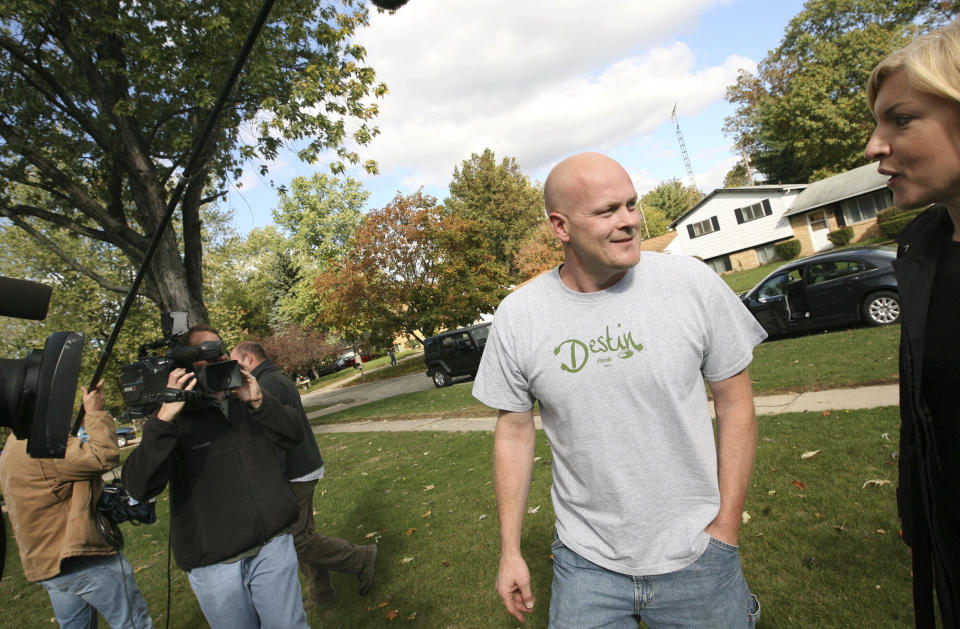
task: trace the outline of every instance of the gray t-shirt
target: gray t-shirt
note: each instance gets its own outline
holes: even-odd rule
[[[616,285],[597,293],[578,293],[564,286],[555,268],[505,298],[497,310],[472,394],[487,406],[513,412],[527,411],[539,399],[541,418],[553,452],[553,499],[559,537],[564,544],[592,562],[619,573],[641,576],[669,573],[695,562],[710,541],[703,530],[719,512],[719,497],[715,443],[703,378],[716,382],[734,376],[751,363],[753,347],[767,335],[726,284],[702,262],[689,257],[643,252],[641,260]]]

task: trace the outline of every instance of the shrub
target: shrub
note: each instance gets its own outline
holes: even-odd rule
[[[912,210],[906,211],[896,207],[892,207],[880,211],[877,215],[878,226],[885,237],[890,238],[895,238],[905,226],[911,222],[916,215],[920,213],[923,209]]]
[[[796,239],[792,239],[781,242],[775,243],[774,248],[779,259],[784,260],[794,259],[801,251],[801,243]]]
[[[829,233],[828,234],[828,238],[833,245],[840,247],[847,245],[852,240],[853,234],[853,229],[849,226],[845,226]]]

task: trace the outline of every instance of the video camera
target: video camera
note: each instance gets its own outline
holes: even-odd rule
[[[131,417],[147,415],[164,403],[204,398],[214,393],[238,387],[244,383],[238,363],[231,360],[212,363],[195,370],[193,364],[197,361],[214,360],[226,354],[222,341],[207,341],[194,346],[180,345],[180,338],[188,332],[186,312],[164,312],[161,316],[162,339],[146,343],[139,347],[137,362],[126,365],[121,369],[121,389]],[[167,382],[170,371],[176,368],[183,368],[195,374],[197,384],[194,390],[183,390],[167,387]],[[164,355],[154,356],[149,355],[149,350],[168,348]]]
[[[70,432],[84,340],[83,334],[75,332],[56,332],[47,337],[43,350],[30,350],[24,359],[0,359],[0,425],[11,428],[18,439],[27,439],[27,453],[36,458],[64,458],[67,441]],[[0,276],[0,293],[4,298],[0,304],[0,315],[22,319],[43,320],[46,316],[52,289],[44,284]]]

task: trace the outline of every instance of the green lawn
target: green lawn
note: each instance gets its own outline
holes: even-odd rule
[[[741,545],[745,575],[764,608],[760,627],[846,627],[897,628],[910,626],[911,603],[908,552],[896,536],[899,526],[895,510],[897,415],[895,407],[875,410],[761,417],[757,461],[745,510],[752,516],[742,530]],[[381,551],[376,583],[369,597],[358,598],[355,576],[333,575],[340,597],[328,606],[310,612],[308,618],[313,627],[515,628],[519,624],[505,613],[493,588],[498,556],[497,518],[491,474],[492,436],[488,433],[371,433],[322,435],[318,439],[326,461],[327,477],[321,481],[315,498],[318,530],[359,543],[379,542]],[[524,530],[524,545],[537,599],[536,610],[524,626],[534,629],[546,627],[551,571],[552,508],[550,502],[551,452],[541,433],[538,439],[532,484]],[[156,525],[136,527],[122,525],[127,541],[126,551],[159,628],[165,623],[167,502],[163,496]],[[0,584],[0,628],[48,627],[52,616],[45,591],[23,579],[11,539],[5,575]],[[180,629],[205,626],[184,574],[172,568],[172,626]],[[802,453],[817,450],[819,454],[803,460]],[[396,621],[387,620],[395,609]]]
[[[876,328],[854,328],[768,341],[756,348],[750,371],[755,395],[789,392],[811,391],[869,384],[892,383],[898,380],[898,358],[899,325]],[[369,419],[393,419],[407,417],[445,417],[486,416],[495,413],[471,397],[472,380],[466,379],[449,387],[406,394],[353,407],[312,420],[314,424]]]

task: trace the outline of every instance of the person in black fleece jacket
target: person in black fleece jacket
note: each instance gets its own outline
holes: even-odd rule
[[[165,403],[145,424],[140,445],[130,455],[123,468],[124,483],[132,496],[141,502],[162,492],[169,481],[172,544],[176,563],[185,570],[206,619],[212,628],[260,627],[307,628],[297,571],[297,560],[289,528],[298,516],[297,502],[287,485],[275,448],[289,449],[301,441],[302,433],[295,415],[276,398],[262,391],[253,375],[242,369],[244,383],[229,394],[222,392],[198,401]],[[187,345],[220,340],[217,330],[207,325],[195,325],[187,334]],[[169,388],[192,390],[196,385],[194,374],[181,369],[171,370],[168,381]],[[208,361],[197,361],[193,368],[202,368]],[[227,359],[223,348],[218,360]]]
[[[303,408],[300,394],[293,382],[268,358],[260,343],[245,341],[236,345],[230,356],[255,376],[263,390],[274,395],[286,405],[295,411],[304,433],[304,438],[298,446],[285,451],[284,462],[289,485],[298,502],[299,515],[291,530],[298,559],[307,583],[307,595],[305,605],[308,609],[333,599],[336,594],[330,579],[330,570],[358,575],[360,596],[366,595],[373,586],[378,550],[378,545],[355,545],[341,538],[322,535],[316,532],[313,513],[315,488],[319,479],[323,477],[324,465],[312,428]]]

